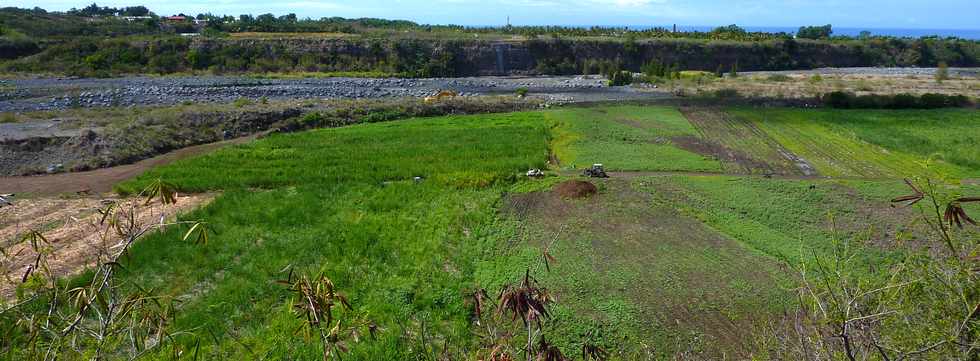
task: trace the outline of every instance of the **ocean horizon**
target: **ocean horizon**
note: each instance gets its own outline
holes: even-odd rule
[[[917,38],[930,36],[949,37],[955,37],[974,40],[980,40],[980,29],[936,29],[914,28],[868,28],[846,27],[833,27],[833,35],[858,36],[864,31],[868,31],[874,36],[885,36]],[[763,32],[778,33],[782,32],[794,34],[798,31],[799,27],[757,26],[741,26],[749,32]],[[692,31],[707,32],[712,30],[718,26],[695,26],[677,25],[678,31]],[[627,28],[641,30],[659,27],[672,29],[673,25],[655,26],[641,26],[631,25]]]

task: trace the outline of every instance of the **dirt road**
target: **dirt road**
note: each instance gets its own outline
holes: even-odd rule
[[[209,152],[228,145],[239,144],[255,139],[265,132],[253,135],[220,142],[188,147],[130,164],[98,169],[90,171],[52,174],[32,176],[0,177],[0,194],[10,194],[44,196],[68,194],[101,194],[111,192],[114,185],[122,181],[136,176],[153,167],[169,163],[184,158]]]

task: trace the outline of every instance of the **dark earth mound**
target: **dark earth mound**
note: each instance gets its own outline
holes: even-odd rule
[[[554,192],[560,196],[566,198],[587,198],[597,193],[598,189],[592,183],[584,181],[572,180],[560,183],[554,187]]]

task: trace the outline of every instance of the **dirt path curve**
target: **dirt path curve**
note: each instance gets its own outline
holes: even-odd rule
[[[264,132],[248,136],[224,141],[183,148],[151,158],[142,160],[135,163],[81,172],[73,172],[45,175],[10,177],[0,177],[0,194],[14,193],[19,195],[24,194],[39,196],[85,193],[106,193],[112,191],[112,187],[120,182],[139,175],[153,167],[170,163],[177,160],[209,152],[229,145],[245,143],[268,133]]]

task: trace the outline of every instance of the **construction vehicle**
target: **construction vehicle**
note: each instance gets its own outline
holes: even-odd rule
[[[448,90],[442,90],[434,95],[430,96],[424,98],[424,102],[428,104],[436,102],[441,100],[445,98],[454,98],[459,95],[457,92]]]
[[[603,164],[593,164],[591,167],[586,169],[583,173],[584,176],[592,178],[610,178],[604,170]]]

